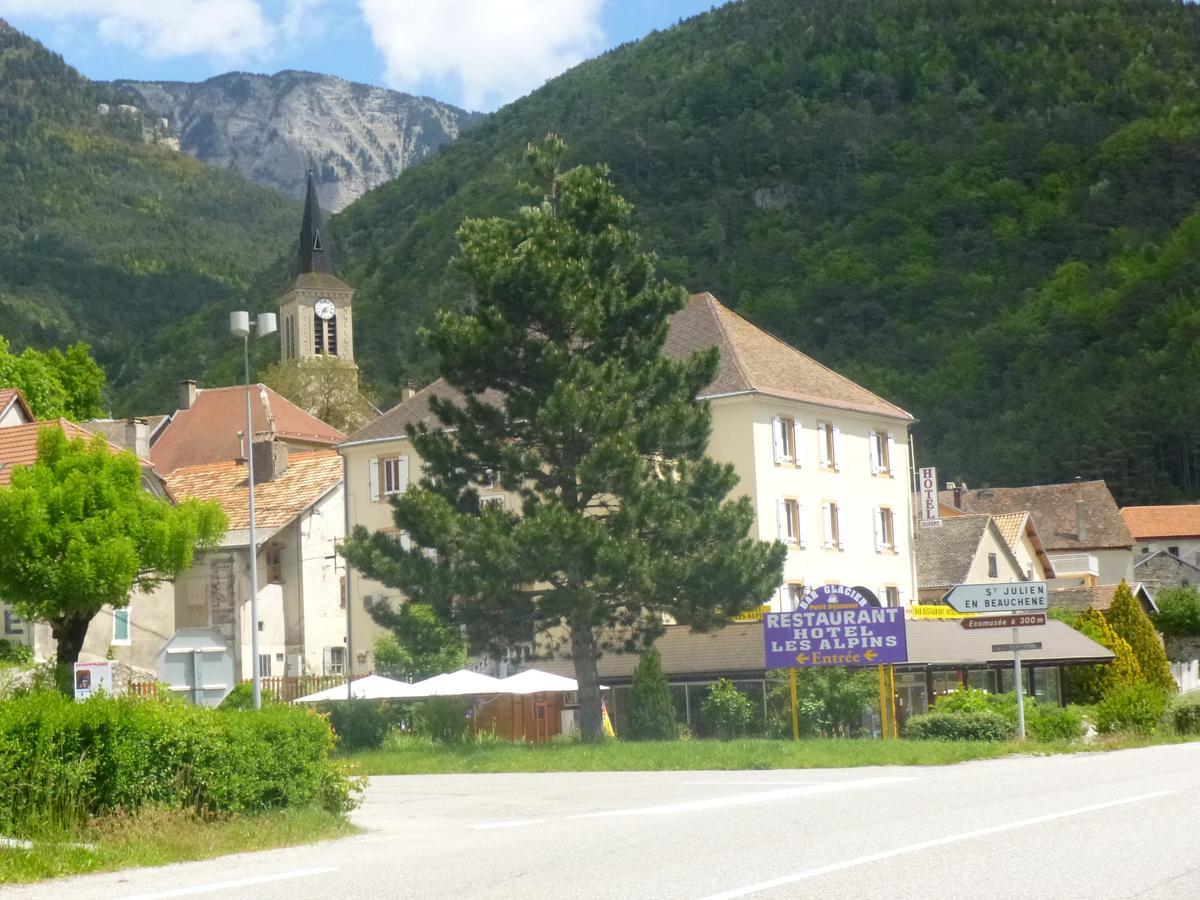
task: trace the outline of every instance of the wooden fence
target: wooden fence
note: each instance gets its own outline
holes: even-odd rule
[[[261,678],[261,689],[263,697],[270,697],[276,700],[291,702],[301,697],[333,687],[346,685],[346,676],[338,675],[319,676],[315,675],[305,675],[303,676],[271,676]],[[352,681],[364,676],[352,676]],[[249,679],[241,681],[249,684]]]

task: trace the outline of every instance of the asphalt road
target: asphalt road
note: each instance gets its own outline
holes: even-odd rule
[[[247,897],[283,900],[314,898],[706,898],[1061,898],[1200,897],[1200,743],[1101,754],[1011,759],[937,768],[376,777],[356,818],[366,833],[340,841],[201,862],[68,879],[0,892],[3,897],[163,900],[178,897]]]

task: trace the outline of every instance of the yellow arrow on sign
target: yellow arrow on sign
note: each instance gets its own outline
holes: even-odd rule
[[[877,658],[878,654],[872,650],[868,650],[863,654],[865,658],[869,661],[873,661]]]
[[[807,663],[809,660],[809,656],[802,654],[796,656],[796,662],[803,664]]]

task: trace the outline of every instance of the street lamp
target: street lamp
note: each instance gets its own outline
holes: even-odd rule
[[[230,312],[230,329],[233,335],[244,339],[246,430],[248,440],[247,451],[250,578],[251,591],[250,600],[253,705],[255,709],[261,709],[261,675],[258,634],[258,617],[257,548],[255,528],[254,484],[254,464],[253,457],[254,435],[251,412],[250,371],[248,339],[252,329],[261,337],[275,333],[277,328],[276,317],[274,313],[260,313],[252,323],[247,311]]]

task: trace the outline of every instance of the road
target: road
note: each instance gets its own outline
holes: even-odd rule
[[[164,900],[177,897],[248,897],[278,900],[317,898],[692,898],[965,898],[1174,898],[1200,896],[1200,743],[1101,754],[1019,758],[941,767],[754,771],[380,777],[373,780],[356,820],[365,833],[340,841],[193,863],[81,877],[0,891],[5,898]]]

